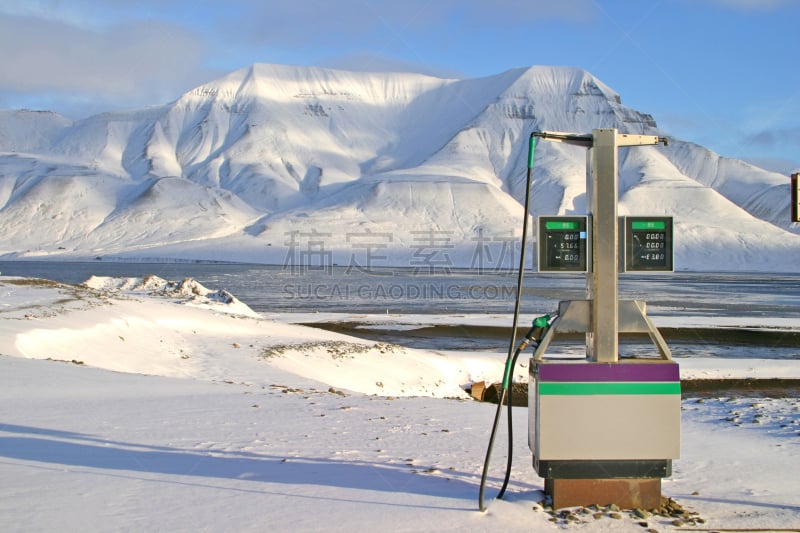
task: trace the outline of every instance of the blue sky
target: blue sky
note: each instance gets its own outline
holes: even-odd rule
[[[195,86],[256,62],[326,66],[364,70],[405,70],[450,77],[480,77],[534,64],[582,67],[621,94],[623,103],[653,116],[666,133],[704,145],[725,156],[757,160],[783,172],[800,169],[800,1],[796,0],[309,0],[101,0],[0,0],[0,108],[50,109],[78,119],[100,111],[167,103]]]

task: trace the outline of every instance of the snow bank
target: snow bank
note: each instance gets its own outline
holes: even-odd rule
[[[478,377],[460,363],[473,357],[452,358],[437,352],[404,348],[263,318],[226,292],[209,290],[190,278],[176,284],[153,276],[145,278],[114,278],[92,277],[82,287],[20,278],[0,278],[0,290],[4,295],[0,326],[0,354],[41,359],[67,360],[116,371],[211,380],[268,384],[284,380],[289,376],[308,382],[370,394],[401,396],[467,397],[463,388]]]
[[[126,293],[142,293],[169,298],[179,303],[183,303],[196,307],[213,309],[230,314],[237,314],[254,317],[259,315],[227,291],[223,289],[213,291],[208,289],[193,279],[187,278],[179,282],[165,280],[156,276],[152,275],[142,278],[120,278],[97,276],[91,276],[83,285],[96,290]]]

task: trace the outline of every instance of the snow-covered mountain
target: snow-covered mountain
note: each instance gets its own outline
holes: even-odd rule
[[[0,111],[0,257],[95,257],[205,259],[287,264],[438,267],[512,264],[510,252],[520,233],[529,135],[533,130],[590,133],[594,128],[618,128],[621,132],[670,135],[658,129],[653,117],[622,105],[620,96],[586,71],[564,67],[523,67],[485,78],[459,80],[404,73],[365,73],[316,68],[257,64],[192,90],[168,105],[97,115],[75,123],[50,112]],[[672,139],[669,146],[620,149],[620,215],[673,215],[676,226],[676,269],[793,271],[800,260],[800,226],[789,222],[789,177],[719,156],[693,143]],[[585,213],[585,148],[540,141],[536,149],[533,215]]]

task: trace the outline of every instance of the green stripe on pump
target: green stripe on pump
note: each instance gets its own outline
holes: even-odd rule
[[[649,395],[680,394],[681,390],[679,382],[539,382],[538,388],[540,395]]]

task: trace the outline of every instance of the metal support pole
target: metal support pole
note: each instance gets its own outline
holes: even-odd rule
[[[591,270],[587,275],[587,291],[593,304],[591,333],[587,334],[587,356],[594,362],[614,363],[618,361],[618,333],[619,329],[618,308],[618,265],[619,251],[617,201],[618,197],[618,146],[616,129],[594,129],[593,134],[593,145],[591,149],[591,184],[587,184],[587,189],[592,191],[587,209],[592,219],[592,253]]]

